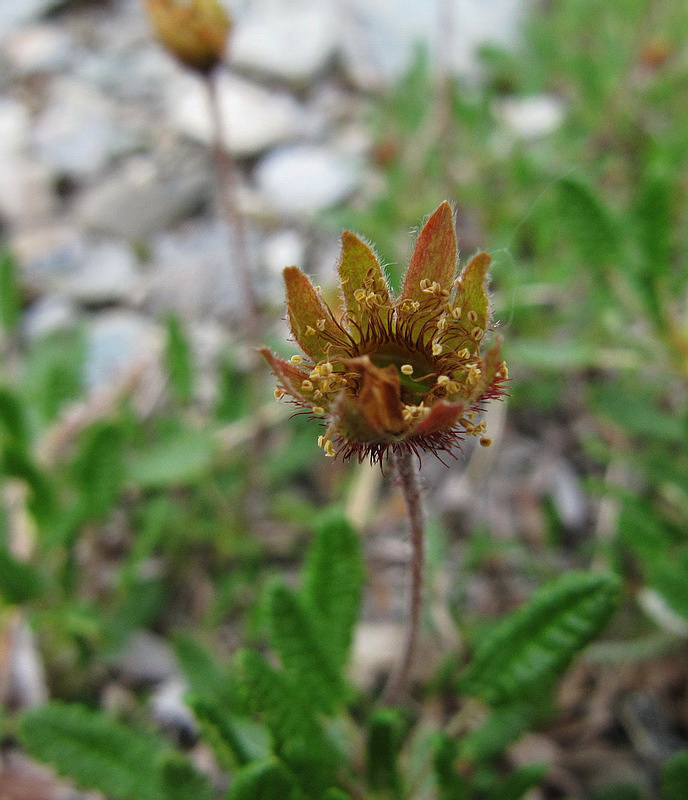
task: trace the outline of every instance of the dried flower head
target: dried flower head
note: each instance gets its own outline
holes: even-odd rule
[[[365,242],[351,232],[343,232],[339,271],[344,308],[339,318],[322,299],[308,277],[295,266],[284,269],[289,322],[295,339],[306,356],[294,355],[289,363],[278,358],[265,348],[261,350],[278,380],[277,397],[291,396],[291,400],[325,421],[327,428],[318,440],[326,455],[380,462],[388,452],[450,452],[466,435],[477,436],[483,445],[489,445],[484,423],[476,418],[488,399],[501,396],[508,371],[500,357],[499,340],[482,354],[480,347],[489,325],[489,305],[485,280],[491,259],[485,252],[475,255],[457,278],[457,243],[451,206],[443,201],[420,232],[399,297],[393,299],[377,256]]]
[[[186,66],[205,75],[212,71],[222,60],[231,24],[231,20],[217,0],[145,0],[146,8],[159,40],[170,53]]]

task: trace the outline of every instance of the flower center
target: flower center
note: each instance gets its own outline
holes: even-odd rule
[[[408,351],[392,346],[387,346],[368,354],[373,364],[377,367],[383,369],[391,365],[395,367],[400,378],[402,403],[415,404],[432,388],[435,373],[431,364],[418,353],[411,355]]]

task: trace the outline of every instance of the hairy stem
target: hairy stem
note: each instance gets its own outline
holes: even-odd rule
[[[400,661],[390,676],[382,696],[383,703],[390,705],[396,703],[407,687],[414,660],[418,637],[422,605],[423,588],[422,584],[424,568],[424,529],[425,525],[421,489],[412,453],[405,453],[394,457],[396,467],[409,515],[411,549],[412,547],[409,604],[409,609],[405,642]]]
[[[212,149],[217,177],[217,188],[218,202],[229,228],[232,244],[232,253],[235,271],[242,290],[245,319],[250,339],[254,340],[259,328],[259,306],[248,256],[244,221],[237,204],[237,185],[235,164],[231,155],[226,149],[227,135],[222,114],[216,73],[211,73],[205,79],[211,111],[213,131]]]

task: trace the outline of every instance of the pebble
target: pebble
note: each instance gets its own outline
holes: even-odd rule
[[[361,161],[354,156],[338,153],[322,145],[301,144],[276,150],[268,154],[258,163],[254,175],[258,187],[263,196],[267,206],[284,215],[307,215],[329,208],[346,199],[355,189],[359,181],[362,167]]]
[[[77,307],[73,300],[59,294],[52,293],[38,299],[27,308],[22,319],[22,332],[26,339],[31,342],[58,331],[69,329],[75,325],[77,317]]]
[[[54,173],[48,166],[23,156],[19,156],[13,159],[0,159],[0,215],[14,227],[25,227],[46,222],[56,213],[58,204],[54,188]]]
[[[55,81],[47,106],[40,112],[33,126],[32,136],[37,155],[46,163],[59,172],[76,179],[94,177],[114,158],[134,148],[137,144],[134,137],[117,121],[114,107],[100,93],[83,83],[69,78],[62,78]]]
[[[281,277],[284,267],[292,265],[301,265],[305,264],[306,247],[304,238],[296,229],[285,229],[266,236],[261,251],[261,261],[269,274]]]
[[[518,137],[527,140],[538,139],[554,132],[563,122],[565,115],[566,108],[562,99],[551,95],[535,95],[528,97],[510,97],[500,100],[496,105],[496,114],[506,128]]]
[[[296,138],[302,130],[304,110],[299,103],[286,93],[269,90],[247,80],[225,72],[217,76],[220,108],[223,116],[225,132],[225,144],[231,153],[240,158],[252,157],[280,143]],[[207,92],[201,81],[193,76],[181,73],[168,87],[166,97],[167,117],[174,128],[193,139],[208,144],[213,138],[212,120]]]
[[[19,75],[24,76],[47,72],[56,72],[64,69],[70,62],[73,55],[73,49],[74,44],[68,31],[56,25],[40,24],[19,31],[6,42],[5,53],[12,69]]]
[[[0,98],[0,163],[15,156],[26,152],[30,133],[30,120],[28,111],[22,103],[12,98]]]
[[[153,156],[135,156],[126,161],[115,173],[82,193],[77,205],[77,218],[87,228],[112,234],[127,239],[140,239],[166,227],[197,210],[207,202],[213,193],[213,180],[207,156],[196,148],[185,146],[175,146],[164,150],[157,150]]]
[[[291,2],[289,6],[275,5],[264,7],[256,6],[243,17],[235,29],[231,45],[231,63],[237,67],[296,84],[302,84],[312,81],[326,66],[337,50],[339,31],[334,8],[302,2]]]
[[[149,684],[157,684],[176,678],[178,671],[177,661],[171,646],[163,638],[142,629],[134,632],[130,637],[123,651],[117,660],[117,665],[121,671],[123,682],[129,685],[138,686]]]

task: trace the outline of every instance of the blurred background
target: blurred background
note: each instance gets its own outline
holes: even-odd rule
[[[0,785],[11,800],[76,796],[22,755],[12,736],[14,713],[50,698],[80,701],[154,723],[193,746],[195,723],[186,707],[175,641],[189,635],[220,659],[262,641],[261,590],[274,573],[293,579],[321,509],[341,503],[364,538],[368,585],[350,673],[358,686],[375,690],[389,669],[403,636],[406,550],[403,501],[378,468],[323,460],[315,427],[274,402],[272,378],[253,359],[258,344],[289,357],[280,270],[297,263],[335,299],[339,232],[348,227],[374,243],[394,284],[406,265],[419,224],[446,197],[455,207],[462,263],[479,248],[491,253],[493,302],[510,374],[510,397],[486,412],[493,447],[475,452],[470,442],[449,469],[429,456],[422,467],[429,513],[428,624],[418,682],[431,680],[448,652],[525,599],[541,582],[570,568],[609,567],[624,578],[624,604],[605,640],[593,646],[563,682],[556,714],[509,756],[517,762],[535,752],[553,767],[544,797],[597,797],[612,778],[654,798],[657,766],[688,740],[688,448],[688,5],[681,0],[480,0],[291,2],[279,0],[227,3],[233,22],[225,64],[216,76],[217,97],[236,178],[234,201],[245,226],[247,259],[262,303],[258,338],[245,334],[242,287],[235,268],[236,235],[218,208],[212,118],[204,81],[175,62],[157,43],[140,0],[0,0],[0,702],[0,734],[6,743]]]

